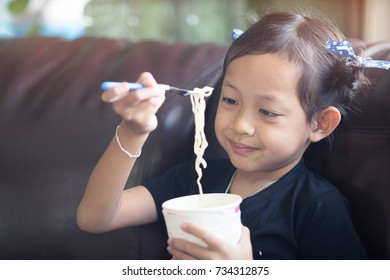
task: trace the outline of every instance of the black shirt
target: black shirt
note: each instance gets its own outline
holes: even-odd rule
[[[366,259],[367,255],[359,239],[352,223],[351,215],[348,203],[336,187],[306,168],[302,160],[291,170],[274,184],[263,191],[251,197],[245,198],[240,205],[242,224],[250,229],[254,259]],[[156,204],[159,222],[164,222],[161,205],[165,201],[175,197],[199,193],[196,182],[197,176],[193,163],[186,163],[173,168],[161,177],[146,181],[142,184],[150,191]],[[225,192],[235,169],[227,159],[207,159],[207,168],[203,170],[202,185],[204,193],[218,193]]]

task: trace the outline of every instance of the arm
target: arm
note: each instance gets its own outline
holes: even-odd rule
[[[125,185],[137,158],[130,158],[121,151],[114,137],[110,144],[91,174],[83,197],[80,203],[77,213],[77,223],[81,229],[91,232],[104,232],[119,228],[149,223],[158,220],[153,198],[144,186],[138,186],[124,191]],[[118,133],[122,146],[133,155],[139,154],[150,133],[157,127],[157,120],[156,113],[165,99],[164,91],[155,87],[156,82],[150,73],[142,73],[137,82],[145,84],[145,88],[129,93],[125,86],[119,86],[113,89],[105,91],[102,95],[103,101],[113,103],[114,111],[123,118]]]

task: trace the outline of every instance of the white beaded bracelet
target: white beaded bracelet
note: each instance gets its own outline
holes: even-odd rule
[[[133,155],[124,148],[121,144],[118,133],[118,130],[120,126],[118,125],[116,129],[115,135],[117,143],[119,147],[122,151],[124,153],[129,157],[132,158],[137,158],[141,155],[142,149],[139,154],[135,155]]]

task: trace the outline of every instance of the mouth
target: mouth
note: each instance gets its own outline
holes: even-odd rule
[[[252,146],[247,145],[233,141],[229,141],[230,143],[231,148],[234,153],[241,155],[247,155],[252,153],[258,149]]]

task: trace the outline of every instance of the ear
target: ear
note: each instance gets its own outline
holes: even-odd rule
[[[321,111],[313,123],[314,128],[310,135],[309,140],[312,142],[317,142],[325,138],[331,134],[336,128],[339,124],[341,120],[341,116],[340,111],[336,108],[332,106],[330,106]]]

